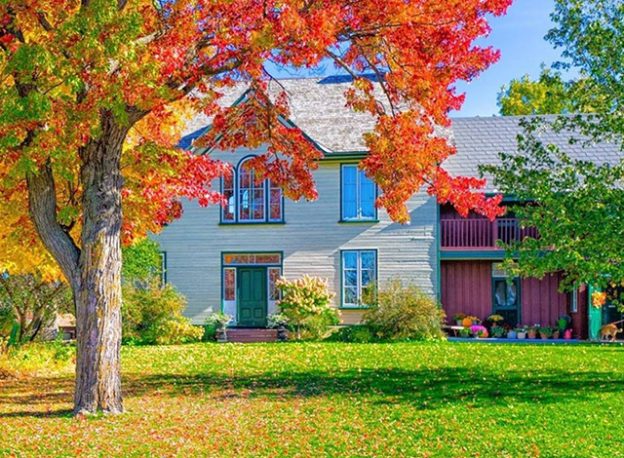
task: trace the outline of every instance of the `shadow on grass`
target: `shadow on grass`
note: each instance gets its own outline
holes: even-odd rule
[[[283,400],[324,396],[362,397],[370,402],[382,404],[410,404],[421,409],[433,409],[463,403],[481,407],[498,405],[502,402],[521,402],[558,403],[581,400],[592,396],[594,392],[587,387],[599,386],[600,394],[621,392],[624,388],[624,373],[550,371],[546,374],[538,372],[514,371],[495,373],[477,368],[441,368],[414,370],[387,368],[369,369],[329,372],[314,371],[267,373],[255,375],[226,376],[218,373],[193,374],[162,374],[143,376],[139,374],[124,375],[124,396],[139,397],[154,394],[176,397],[209,397],[218,402],[233,398],[263,398]],[[61,416],[69,414],[66,409],[45,412],[34,409],[72,402],[73,381],[68,378],[9,382],[2,388],[0,396],[0,417],[35,416]],[[27,410],[2,413],[3,406],[28,406]]]

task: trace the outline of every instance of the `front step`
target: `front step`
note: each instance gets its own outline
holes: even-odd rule
[[[228,342],[247,343],[269,342],[273,342],[277,341],[277,329],[255,328],[229,328],[227,331],[227,338]]]

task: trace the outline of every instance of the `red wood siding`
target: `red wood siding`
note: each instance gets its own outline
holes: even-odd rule
[[[447,315],[447,320],[451,322],[454,314],[461,312],[467,314],[473,315],[483,319],[492,314],[492,296],[491,275],[492,263],[488,261],[443,261],[441,265],[441,299],[443,308]]]
[[[521,301],[522,305],[521,318],[522,322],[529,325],[538,324],[552,326],[556,325],[558,318],[568,313],[568,309],[569,295],[558,291],[558,287],[560,278],[560,274],[547,275],[542,279],[529,278],[521,280]]]

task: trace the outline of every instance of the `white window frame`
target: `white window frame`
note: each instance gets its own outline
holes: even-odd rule
[[[378,281],[378,251],[375,249],[346,249],[341,251],[341,297],[342,307],[347,308],[365,308],[370,306],[372,304],[364,304],[362,301],[362,293],[363,289],[362,280],[362,253],[373,253],[374,257],[374,276],[372,280],[374,283]],[[356,253],[357,257],[356,266],[356,297],[357,303],[347,303],[345,299],[346,297],[345,291],[346,285],[345,264],[344,257],[346,253]]]
[[[362,215],[362,209],[361,182],[361,171],[357,164],[341,164],[341,181],[340,185],[341,213],[340,217],[342,221],[376,221],[378,218],[377,209],[373,202],[374,215],[370,217]],[[345,217],[344,192],[345,187],[344,182],[344,169],[353,167],[356,171],[356,201],[357,215],[354,217]],[[378,190],[375,183],[375,199],[377,198]]]
[[[241,188],[241,174],[244,164],[254,157],[252,155],[242,159],[232,172],[233,219],[226,219],[225,214],[225,208],[221,207],[221,224],[276,223],[280,223],[284,222],[284,194],[280,187],[274,186],[271,180],[267,178],[262,181],[261,185],[256,186],[254,181],[254,188]],[[241,189],[249,190],[247,191],[252,194],[255,190],[262,189],[263,195],[262,201],[263,205],[263,218],[257,218],[252,217],[253,213],[251,204],[249,208],[249,218],[241,218],[242,207],[241,203],[243,198],[241,193]],[[271,218],[271,191],[279,188],[280,192],[279,206],[280,210],[280,218]],[[221,181],[221,192],[225,192],[225,180],[222,176]],[[252,168],[247,172],[251,172],[255,179],[255,173]],[[251,199],[251,195],[247,197]]]

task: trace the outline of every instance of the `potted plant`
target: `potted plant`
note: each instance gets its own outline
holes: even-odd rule
[[[564,331],[563,338],[566,340],[571,340],[572,338],[572,329],[567,329]]]
[[[516,334],[518,339],[526,339],[527,335],[527,329],[524,327],[520,327],[515,329]]]
[[[527,337],[530,339],[535,339],[537,336],[538,329],[541,327],[539,325],[535,325],[533,326],[529,326],[527,329]]]
[[[539,332],[541,339],[548,339],[552,337],[553,333],[553,328],[548,326],[544,326],[539,328]]]
[[[564,315],[557,320],[557,328],[553,335],[553,338],[559,338],[560,336],[565,338],[565,332],[568,328],[571,321],[571,317]],[[555,337],[555,334],[557,334],[557,337]]]
[[[474,324],[479,324],[474,321],[479,319],[473,316],[467,315],[462,320],[462,321],[461,325],[465,327],[469,327],[473,325]]]
[[[458,326],[462,326],[463,325],[462,323],[463,321],[466,316],[466,314],[459,312],[461,313],[456,313],[453,317],[453,318],[455,322]]]
[[[216,329],[216,338],[218,342],[227,342],[227,325],[232,321],[232,316],[228,314],[221,312],[217,312],[210,315],[207,320],[207,323],[215,325]]]
[[[469,328],[472,334],[475,338],[484,338],[488,337],[488,332],[486,328],[484,326],[476,324],[477,325],[473,325]]]
[[[470,328],[465,327],[460,330],[459,329],[459,333],[460,337],[467,338],[471,336],[471,332]]]
[[[518,338],[517,331],[516,329],[510,329],[507,333],[507,338],[510,339],[516,339]]]
[[[497,338],[502,338],[504,334],[505,329],[501,326],[494,324],[490,329],[491,335],[492,337]]]
[[[287,340],[287,330],[288,318],[284,315],[280,313],[274,313],[267,317],[267,328],[277,329],[277,337],[279,341],[283,341]]]

